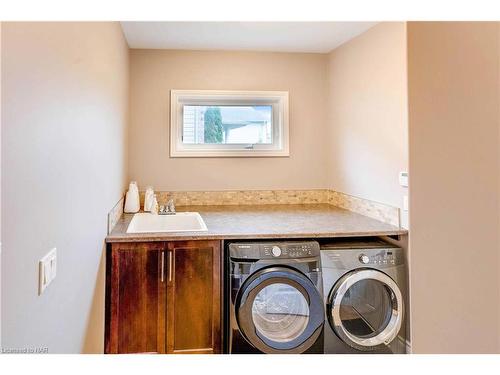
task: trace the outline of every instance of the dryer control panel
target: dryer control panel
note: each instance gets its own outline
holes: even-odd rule
[[[317,257],[320,253],[320,248],[318,242],[312,241],[288,241],[284,242],[268,242],[236,243],[231,243],[229,246],[229,254],[231,258],[245,259],[291,259]]]
[[[322,260],[322,266],[326,268],[347,269],[352,269],[365,267],[381,269],[391,267],[402,265],[405,262],[403,249],[386,244],[385,248],[362,247],[358,248],[340,248],[336,249],[332,245],[327,248],[322,248],[321,252]]]
[[[395,252],[390,249],[383,251],[378,251],[374,254],[370,252],[361,252],[358,258],[360,264],[386,265],[395,265],[397,260]]]

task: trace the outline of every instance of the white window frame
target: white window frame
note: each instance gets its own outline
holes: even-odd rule
[[[289,119],[288,92],[284,91],[232,91],[210,90],[171,90],[170,117],[170,157],[289,157]],[[183,105],[272,105],[272,112],[273,140],[272,144],[186,144],[182,143],[183,129]]]

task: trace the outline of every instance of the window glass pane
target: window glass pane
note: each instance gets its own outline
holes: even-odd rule
[[[272,144],[272,105],[253,106],[237,105],[238,106],[224,105],[209,106],[201,105],[183,105],[183,137],[182,142],[185,144]]]
[[[296,289],[289,285],[281,283],[275,283],[267,286],[260,291],[254,300],[252,308],[252,316],[255,327],[265,337],[276,342],[285,342],[293,340],[300,336],[304,331],[309,321],[309,307],[307,302],[303,295]]]
[[[340,311],[340,317],[346,330],[358,337],[374,337],[384,330],[389,322],[392,312],[392,292],[382,283],[377,280],[367,279],[356,282],[350,287],[345,294],[341,302]]]

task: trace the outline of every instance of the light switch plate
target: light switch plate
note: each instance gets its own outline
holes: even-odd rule
[[[403,209],[404,211],[408,211],[409,209],[409,202],[408,195],[405,195],[403,198]]]
[[[39,295],[41,295],[50,283],[55,279],[57,271],[57,249],[53,247],[39,262]]]
[[[408,187],[408,183],[409,177],[408,172],[404,171],[401,171],[399,174],[399,182],[402,187]]]

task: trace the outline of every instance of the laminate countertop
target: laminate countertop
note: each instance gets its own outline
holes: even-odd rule
[[[208,231],[190,232],[148,233],[125,233],[134,214],[124,214],[120,219],[112,231],[106,238],[106,243],[122,242],[168,241],[181,240],[234,239],[316,238],[402,235],[407,234],[407,230],[340,208],[326,204],[310,204],[298,205],[224,206],[188,206],[178,207],[177,212],[199,212],[206,224]]]

